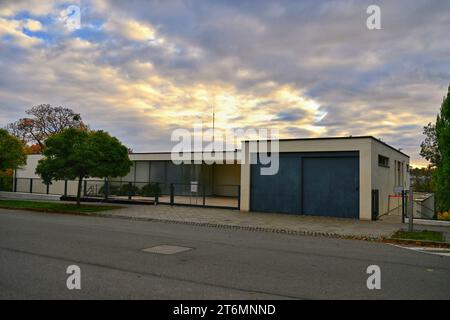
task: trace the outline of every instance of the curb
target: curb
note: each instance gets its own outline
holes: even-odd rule
[[[322,237],[339,239],[354,240],[377,242],[386,242],[386,238],[382,236],[352,235],[315,231],[301,231],[288,229],[276,228],[245,226],[204,222],[200,222],[176,220],[163,219],[139,217],[126,216],[101,213],[83,212],[59,212],[44,210],[16,208],[5,208],[5,209],[56,214],[73,215],[95,217],[102,217],[120,219],[140,221],[148,221],[174,224],[178,224],[225,229],[234,230],[241,230],[253,232],[265,232],[301,236],[305,236]]]
[[[176,220],[162,219],[152,218],[136,217],[122,216],[98,213],[94,213],[92,214],[86,214],[90,216],[105,217],[123,219],[141,221],[148,221],[174,224],[178,224],[225,229],[234,230],[241,230],[255,232],[265,232],[301,236],[306,236],[323,237],[341,239],[380,242],[385,238],[380,236],[348,235],[316,231],[302,231],[287,229],[262,227],[244,226],[235,225],[204,222],[200,222]]]
[[[387,238],[383,241],[387,243],[400,244],[404,244],[417,245],[425,247],[435,247],[446,248],[450,248],[450,243],[445,242],[441,242],[425,240],[406,239],[396,238]]]

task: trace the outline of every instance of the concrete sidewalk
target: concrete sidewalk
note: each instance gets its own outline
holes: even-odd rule
[[[400,223],[396,223],[380,221],[363,221],[351,219],[281,214],[262,213],[250,212],[241,212],[236,210],[181,206],[157,205],[134,205],[126,208],[104,212],[95,215],[158,221],[215,227],[284,233],[312,235],[334,237],[345,237],[367,239],[379,239],[382,237],[389,237],[392,233],[405,226]]]

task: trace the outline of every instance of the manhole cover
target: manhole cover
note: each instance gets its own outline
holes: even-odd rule
[[[142,249],[142,251],[149,253],[153,253],[169,255],[187,251],[192,250],[192,248],[179,246],[165,245],[161,245],[148,248]]]

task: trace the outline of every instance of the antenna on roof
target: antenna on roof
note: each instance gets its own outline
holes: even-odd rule
[[[213,148],[212,150],[214,153],[215,149],[215,102],[214,100],[216,99],[213,99],[212,108],[212,131],[213,129],[212,136],[213,134],[212,138]]]
[[[214,141],[215,127],[215,121],[216,115],[214,111],[214,100],[213,103],[213,152],[215,148],[215,146],[216,146]]]

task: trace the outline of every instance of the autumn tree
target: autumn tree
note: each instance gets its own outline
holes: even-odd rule
[[[89,129],[82,121],[80,114],[76,113],[71,109],[62,107],[53,107],[48,104],[41,104],[26,110],[26,114],[30,117],[22,118],[15,122],[9,124],[5,127],[9,132],[27,144],[27,153],[40,153],[42,150],[46,139],[55,134],[59,133],[68,128],[75,128],[85,130]]]

